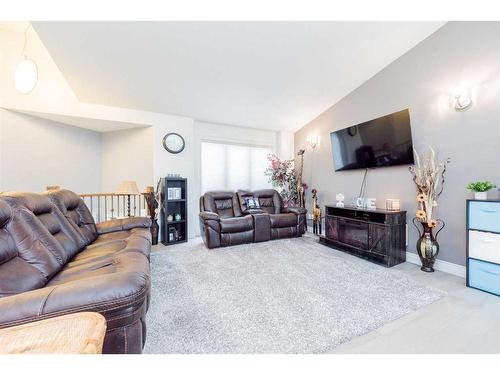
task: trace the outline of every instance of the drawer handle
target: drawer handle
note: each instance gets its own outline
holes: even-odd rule
[[[483,271],[485,273],[497,276],[500,276],[500,272],[496,272],[488,270],[483,269],[480,271]]]
[[[496,209],[490,208],[492,209],[482,209],[483,212],[489,213],[493,213],[497,212],[497,209]]]
[[[480,240],[483,242],[488,243],[494,243],[495,241],[494,239],[484,238]]]

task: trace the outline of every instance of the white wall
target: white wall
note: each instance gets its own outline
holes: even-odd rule
[[[157,181],[168,174],[178,174],[187,179],[188,193],[187,199],[188,219],[188,234],[189,238],[193,238],[196,233],[198,225],[198,212],[197,197],[194,189],[196,185],[194,170],[195,159],[194,158],[194,123],[192,119],[174,116],[166,116],[152,128],[154,132],[153,141],[154,161],[153,165],[154,169],[154,179]],[[172,154],[165,150],[162,143],[163,138],[166,134],[172,132],[180,134],[185,139],[185,148],[180,154]]]
[[[151,112],[105,106],[80,102],[34,31],[29,29],[27,55],[38,64],[39,80],[34,90],[28,96],[15,91],[13,78],[16,65],[19,61],[24,37],[22,33],[0,30],[0,107],[19,110],[137,124],[146,128],[99,134],[22,115],[14,116],[41,139],[51,138],[51,143],[44,142],[47,154],[40,154],[44,150],[43,143],[35,146],[38,154],[31,154],[41,162],[23,164],[18,176],[14,168],[8,171],[8,180],[10,187],[6,187],[4,173],[0,168],[0,188],[31,190],[42,190],[48,184],[58,184],[82,192],[114,191],[121,180],[136,180],[141,190],[147,185],[155,186],[158,179],[170,173],[177,173],[188,179],[189,238],[198,233],[198,200],[200,193],[200,152],[201,140],[206,139],[228,142],[269,146],[282,157],[293,158],[293,136],[289,133],[198,122],[191,118]],[[186,146],[183,152],[175,155],[167,152],[162,145],[162,140],[167,132],[177,132],[185,138]],[[9,147],[10,156],[6,159],[4,147],[0,141],[0,163],[25,162],[28,156]],[[29,173],[45,175],[45,179],[31,185],[24,179]],[[69,156],[56,154],[53,144],[66,150],[72,145],[76,152]],[[56,160],[47,162],[46,155],[57,159],[59,176],[51,175],[48,166],[55,165]],[[9,118],[7,126],[10,135],[15,139],[12,118]],[[0,109],[0,131],[6,126]],[[99,150],[96,149],[97,139],[101,140]],[[83,156],[79,161],[74,160],[78,155]],[[97,157],[101,158],[101,162],[94,162]],[[32,165],[37,165],[37,170],[33,171]],[[76,168],[69,167],[76,164]]]
[[[108,132],[102,134],[102,165],[101,190],[104,192],[115,192],[121,181],[128,180],[136,181],[141,192],[145,191],[146,186],[155,186],[154,175],[153,131],[151,127],[146,128],[142,128]]]
[[[198,200],[201,193],[201,145],[202,141],[215,141],[219,142],[263,146],[268,146],[275,152],[279,151],[278,140],[280,142],[279,133],[275,131],[257,129],[242,127],[211,123],[199,121],[194,121],[194,147],[193,152],[194,164],[193,195],[197,198],[193,205],[196,205],[196,215],[199,211],[198,204]],[[288,149],[293,149],[293,133],[292,137],[288,139]],[[199,234],[199,230],[196,217],[196,233]],[[283,138],[283,145],[286,143],[285,138]]]
[[[0,169],[1,183],[0,190],[33,191],[44,191],[47,185],[57,185],[71,189],[81,193],[88,193],[99,192],[101,188],[101,137],[100,133],[56,123],[48,120],[44,120],[4,110],[0,110],[2,117],[0,140]]]

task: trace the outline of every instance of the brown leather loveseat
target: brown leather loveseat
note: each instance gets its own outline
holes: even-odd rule
[[[250,192],[241,190],[235,193],[230,191],[218,191],[206,192],[200,199],[200,230],[205,245],[209,248],[214,248],[247,243],[260,242],[282,238],[299,237],[305,233],[306,225],[306,209],[298,207],[289,208],[283,207],[283,201],[278,192],[272,189],[267,189]],[[259,202],[260,208],[247,208],[245,198],[253,198]]]
[[[113,220],[96,225],[90,212],[77,194],[67,190],[55,190],[43,194],[27,193],[0,193],[0,329],[47,318],[82,311],[94,311],[103,314],[107,322],[107,330],[103,349],[103,353],[141,353],[145,340],[145,317],[149,301],[150,280],[149,254],[151,249],[150,218],[130,218]]]

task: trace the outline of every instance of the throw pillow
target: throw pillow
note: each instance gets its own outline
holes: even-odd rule
[[[253,197],[248,197],[250,198],[245,198],[245,202],[247,209],[259,209],[260,207],[260,205],[258,199]]]

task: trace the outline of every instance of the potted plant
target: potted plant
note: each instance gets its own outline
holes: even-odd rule
[[[486,200],[487,198],[487,192],[491,189],[496,187],[495,185],[487,181],[479,181],[477,182],[472,182],[467,185],[467,189],[473,192],[474,192],[474,198],[477,200]]]
[[[413,219],[413,223],[419,233],[420,237],[417,243],[417,252],[422,263],[421,270],[427,272],[434,272],[433,266],[439,252],[439,245],[437,241],[437,235],[444,227],[444,221],[435,217],[437,205],[437,200],[443,191],[444,181],[444,177],[449,159],[439,161],[433,148],[428,145],[428,154],[420,155],[414,150],[415,158],[415,165],[409,168],[413,176],[413,180],[416,186],[417,193],[416,197],[417,203],[416,215]],[[442,227],[434,234],[433,232],[439,225]],[[420,222],[422,229],[416,224],[416,222]]]

